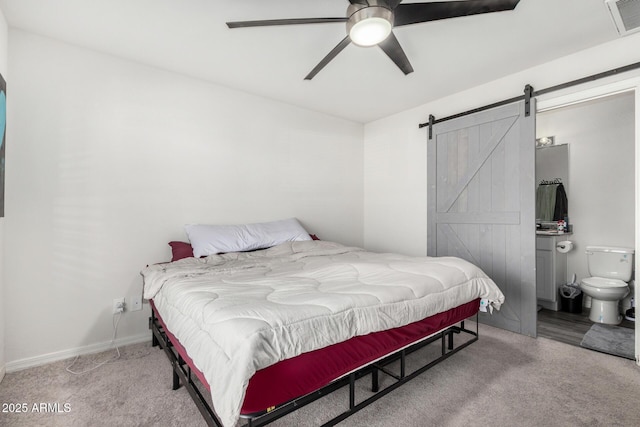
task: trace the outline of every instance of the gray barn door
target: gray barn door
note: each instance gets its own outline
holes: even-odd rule
[[[535,103],[532,99],[531,114],[525,118],[523,101],[434,124],[432,138],[428,143],[428,256],[456,256],[469,261],[483,269],[497,283],[507,299],[499,312],[494,311],[493,315],[481,313],[481,322],[526,335],[536,336],[535,215]]]

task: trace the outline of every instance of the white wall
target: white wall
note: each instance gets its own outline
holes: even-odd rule
[[[12,29],[9,36],[9,106],[6,225],[4,231],[5,257],[4,287],[5,315],[5,360],[16,369],[99,347],[111,338],[111,299],[140,293],[140,267],[169,257],[168,240],[185,238],[181,226],[187,222],[234,223],[298,217],[309,230],[323,238],[380,250],[426,255],[426,130],[416,126],[431,114],[441,117],[517,95],[527,83],[543,88],[594,73],[640,61],[640,34],[621,39],[365,125],[356,124],[60,43]],[[124,315],[118,336],[137,340],[147,335],[146,310]]]
[[[635,93],[627,92],[541,113],[537,117],[537,136],[554,135],[558,144],[568,144],[569,160],[568,168],[569,172],[567,193],[570,221],[573,225],[573,233],[570,237],[576,249],[567,255],[569,277],[575,272],[578,280],[589,276],[585,251],[587,245],[619,246],[633,248],[635,244],[635,211],[634,207],[635,193]]]
[[[5,223],[4,218],[0,218],[0,382],[3,378],[5,373],[5,308],[4,287],[5,281],[4,256],[4,235]],[[0,10],[0,71],[6,82],[8,73],[8,26],[2,10]]]
[[[416,255],[426,255],[427,241],[427,208],[426,204],[427,180],[426,161],[427,128],[419,129],[418,124],[428,121],[429,113],[440,118],[523,94],[525,84],[530,84],[536,89],[541,89],[640,61],[640,34],[635,34],[508,76],[487,84],[426,104],[365,125],[364,170],[364,231],[365,247],[371,250],[392,251]],[[618,75],[611,79],[621,79],[626,75]],[[578,87],[563,92],[578,91]],[[429,87],[420,89],[426,92]]]
[[[169,240],[186,238],[182,228],[185,223],[244,223],[297,217],[308,230],[323,239],[363,245],[363,125],[350,122],[61,43],[13,29],[9,32],[10,98],[11,113],[5,241],[6,285],[6,354],[10,370],[69,356],[75,351],[97,349],[109,341],[112,331],[112,299],[141,293],[140,270],[147,264],[170,259]],[[125,313],[117,336],[133,340],[150,338],[147,327],[148,307],[141,312]]]

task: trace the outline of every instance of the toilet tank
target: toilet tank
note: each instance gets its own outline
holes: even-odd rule
[[[597,277],[617,279],[627,282],[631,279],[633,270],[633,259],[634,249],[630,248],[598,246],[587,246],[586,250],[589,274],[593,277]]]

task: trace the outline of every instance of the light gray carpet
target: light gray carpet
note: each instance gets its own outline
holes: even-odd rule
[[[586,348],[634,360],[635,350],[635,330],[618,326],[598,324],[594,324],[585,335],[580,345]]]
[[[343,422],[344,426],[457,426],[480,425],[507,426],[625,426],[638,425],[640,410],[637,400],[640,395],[640,368],[632,361],[542,338],[534,339],[480,325],[480,340]],[[0,426],[204,426],[198,411],[185,390],[171,391],[170,365],[162,351],[147,344],[124,347],[122,359],[80,376],[69,375],[64,369],[67,363],[60,362],[7,375],[0,385],[0,403],[24,402],[30,405],[37,402],[70,404],[70,412],[60,414],[42,413],[0,414]],[[314,425],[345,408],[344,393],[342,389],[338,394],[329,396],[278,421],[272,425],[287,427]],[[79,369],[93,362],[89,359],[104,360],[112,356],[112,352],[80,359]],[[358,396],[366,395],[367,382],[362,382]]]

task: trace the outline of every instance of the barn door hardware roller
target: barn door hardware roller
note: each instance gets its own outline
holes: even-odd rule
[[[528,117],[530,116],[530,104],[531,98],[533,95],[533,88],[531,85],[527,84],[525,87],[524,92],[525,99],[524,97],[525,105],[525,116]]]

